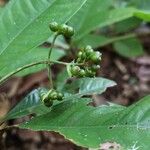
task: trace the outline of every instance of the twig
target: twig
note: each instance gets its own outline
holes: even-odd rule
[[[50,83],[50,88],[53,88],[52,73],[51,72],[51,64],[50,62],[47,66],[48,72],[48,76]],[[50,57],[51,57],[52,50],[54,46],[55,41],[59,34],[55,34],[55,35],[52,42],[51,47],[48,54],[48,61],[50,61]]]
[[[36,62],[29,64],[28,64],[19,68],[14,71],[13,71],[2,78],[0,80],[0,84],[1,84],[9,78],[14,75],[20,72],[21,71],[34,66],[42,64],[53,64],[51,63],[58,64],[66,65],[69,64],[64,62],[58,61],[38,61],[40,62]]]

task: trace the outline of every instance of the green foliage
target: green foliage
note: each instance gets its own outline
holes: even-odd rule
[[[80,97],[84,95],[90,95],[94,93],[95,94],[100,94],[105,91],[108,87],[112,87],[112,86],[116,85],[115,82],[112,81],[107,79],[101,78],[85,78],[83,79],[79,79],[70,84],[65,85],[63,83],[62,92],[65,93],[64,101],[66,99],[72,99],[72,97]],[[42,102],[42,93],[44,93],[48,92],[48,90],[43,88],[39,88],[34,90],[30,93],[21,101],[5,116],[4,120],[14,119],[15,118],[19,118],[27,115],[32,114],[40,115],[50,111],[51,109],[46,108]],[[77,88],[79,88],[79,91],[76,91]],[[58,103],[59,102],[55,102],[54,105]],[[71,95],[74,94],[76,95]]]
[[[94,51],[90,45],[87,45],[87,46],[79,50],[77,57],[77,58],[74,62],[75,64],[72,63],[68,65],[67,69],[69,74],[71,75],[69,76],[81,78],[86,77],[95,77],[96,73],[97,70],[100,69],[100,65],[99,64],[101,60],[101,53],[98,51]]]
[[[11,71],[16,68],[16,65],[20,66],[24,66],[24,64],[26,64],[40,61],[44,61],[48,54],[49,48],[42,47],[38,47],[31,50],[31,51],[27,53],[22,56],[21,55],[19,59],[16,63],[18,64],[11,64],[6,67],[5,67],[4,71],[5,72],[1,71],[1,75],[5,75],[5,73],[9,73]],[[35,66],[34,66],[31,68],[25,70],[17,74],[19,76],[21,76],[33,73],[41,70],[46,68],[46,65],[42,64],[41,65]],[[65,54],[64,50],[56,48],[55,48],[53,52],[52,50],[52,56],[51,54],[52,60],[57,60],[64,56]]]
[[[69,21],[72,26],[74,26],[77,32],[73,40],[73,43],[81,46],[85,46],[86,44],[91,43],[91,45],[95,47],[102,46],[112,43],[117,39],[120,42],[119,40],[121,40],[117,34],[120,33],[124,33],[133,29],[134,29],[139,26],[142,22],[142,20],[150,22],[150,14],[146,9],[142,9],[143,7],[142,5],[149,7],[149,2],[147,1],[142,2],[140,1],[134,2],[136,1],[129,2],[129,3],[125,1],[114,1],[108,0],[101,4],[100,5],[101,1],[96,1],[88,0],[85,6],[81,8],[77,14],[73,16],[73,18]],[[135,46],[134,51],[135,52],[131,53],[136,55],[131,55],[131,57],[136,57],[144,53],[136,47]],[[108,29],[111,28],[105,34],[113,33],[114,37],[111,36],[107,38],[103,34],[103,27],[107,27]],[[94,32],[100,31],[100,35],[90,35],[88,34],[92,31],[96,31]],[[128,51],[123,51],[121,54],[126,57],[127,54],[128,56]],[[133,49],[133,47],[129,47],[129,49]],[[80,18],[80,24],[78,19],[78,18]],[[139,45],[138,43],[139,47],[141,47],[140,43]]]
[[[98,148],[101,143],[108,141],[119,143],[123,149],[130,149],[134,145],[142,149],[146,150],[149,148],[150,128],[149,123],[150,115],[149,117],[150,105],[149,107],[150,95],[141,100],[137,103],[127,108],[115,106],[101,106],[96,108],[86,105],[91,101],[88,99],[75,99],[63,102],[59,104],[52,108],[51,112],[38,117],[33,118],[32,120],[26,123],[20,125],[19,127],[25,129],[30,129],[38,131],[44,130],[51,131],[56,131],[62,134],[67,138],[79,145],[86,147]]]
[[[14,119],[15,118],[19,118],[30,114],[34,114],[39,115],[44,113],[49,112],[49,109],[45,107],[41,101],[40,93],[48,90],[41,88],[33,90],[31,93],[30,93],[22,100],[11,110],[8,113],[3,119],[6,120]]]
[[[135,17],[130,17],[132,18],[129,18],[120,22],[119,22],[115,24],[114,25],[114,32],[117,33],[123,33],[131,31],[131,30],[136,28],[137,27],[141,24],[142,20]]]
[[[67,80],[69,77],[68,73],[66,69],[62,70],[57,76],[56,83],[57,90],[61,91],[64,87],[67,81]]]
[[[125,56],[126,57],[133,57],[142,56],[140,55],[144,54],[144,52],[141,44],[138,39],[134,38],[129,38],[127,39],[115,42],[114,45],[115,50],[121,55]]]
[[[90,15],[91,19],[87,14],[86,18],[83,19],[84,21],[82,25],[77,31],[77,33],[75,37],[75,41],[79,41],[82,38],[84,38],[84,36],[93,30],[95,30],[97,28],[101,28],[112,24],[126,19],[132,17],[134,12],[135,12],[135,9],[131,8],[116,9],[108,10],[109,11],[105,10],[104,10],[100,12],[96,11],[98,9],[99,5],[98,4],[94,7],[98,7],[96,8],[93,7],[92,10],[93,15]],[[74,20],[78,20],[74,17],[78,17],[79,13],[76,13],[78,14],[73,17]],[[93,20],[94,21],[89,21],[89,20]],[[80,15],[84,17],[84,16],[80,14]],[[80,12],[82,13],[81,9]],[[89,12],[91,12],[90,10]]]
[[[65,95],[68,95],[70,97],[74,96],[72,95],[74,94],[79,97],[86,95],[96,94],[100,94],[104,92],[107,88],[115,86],[116,84],[115,82],[104,78],[94,77],[96,78],[83,78],[75,80],[71,83],[65,84],[65,85],[62,90],[62,91],[68,93]],[[71,96],[70,95],[71,93]]]
[[[1,75],[0,84],[9,77],[17,73],[17,75],[25,75],[47,68],[50,82],[50,89],[40,88],[34,90],[30,93],[2,118],[1,117],[0,123],[12,119],[23,117],[27,115],[32,115],[32,119],[17,126],[22,129],[30,129],[38,131],[42,130],[58,132],[78,145],[90,148],[98,148],[100,144],[109,141],[119,143],[122,149],[132,149],[133,147],[140,148],[144,150],[148,150],[150,146],[149,142],[150,136],[150,124],[149,126],[150,116],[149,114],[150,108],[149,104],[150,100],[150,95],[142,99],[138,102],[128,107],[124,107],[119,105],[109,103],[98,107],[93,107],[89,104],[92,102],[91,96],[95,94],[102,94],[107,88],[115,86],[116,82],[100,77],[96,77],[96,72],[100,67],[101,53],[91,48],[96,48],[112,44],[117,53],[126,57],[136,57],[142,55],[144,51],[140,43],[134,30],[137,27],[144,21],[150,22],[150,14],[147,9],[148,0],[144,1],[144,6],[139,0],[136,2],[132,1],[104,0],[106,1],[82,0],[43,0],[39,1],[31,0],[11,0],[6,7],[0,10],[0,77]],[[65,49],[71,49],[74,55],[74,49],[79,46],[86,47],[79,49],[78,56],[70,63],[60,61],[56,61],[66,54]],[[51,63],[55,63],[67,66],[67,71],[62,72],[58,75],[54,87],[51,72]],[[51,49],[41,46],[45,42],[51,43]],[[38,67],[31,64],[42,61]],[[73,39],[70,38],[74,33],[74,27],[76,32]],[[78,78],[68,79],[70,75]],[[58,35],[62,35],[57,41],[56,38]],[[31,68],[25,66],[30,64]],[[23,71],[24,67],[28,69]],[[93,46],[86,46],[90,44]],[[128,34],[124,35],[127,31]],[[51,37],[55,34],[54,38]]]
[[[48,24],[52,21],[54,20],[60,23],[64,23],[70,19],[70,17],[74,15],[86,1],[87,0],[60,0],[62,1],[56,0],[42,0],[38,1],[32,0],[16,0],[14,1],[10,1],[10,2],[0,15],[0,51],[0,75],[5,75],[8,73],[7,70],[7,66],[11,66],[9,70],[10,72],[17,68],[27,64],[27,58],[25,62],[20,58],[32,51],[33,51],[33,49],[41,44],[47,40],[50,35],[53,33],[49,31]],[[17,63],[22,60],[22,63]],[[62,12],[64,13],[59,13]]]

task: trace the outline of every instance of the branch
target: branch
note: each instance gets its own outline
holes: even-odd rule
[[[0,80],[0,84],[1,84],[9,78],[19,72],[26,69],[37,65],[44,64],[52,64],[50,63],[59,64],[65,65],[69,64],[64,62],[58,61],[38,61],[40,62],[36,62],[29,64],[28,64],[15,70],[16,71],[13,71],[2,78]]]

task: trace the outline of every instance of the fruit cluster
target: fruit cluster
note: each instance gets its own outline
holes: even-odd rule
[[[50,31],[57,32],[57,34],[60,34],[65,36],[66,37],[70,37],[74,35],[74,29],[71,27],[65,24],[61,24],[60,26],[57,22],[53,22],[49,24],[49,28],[52,30]]]
[[[79,77],[94,77],[96,75],[96,71],[100,68],[100,65],[98,65],[101,59],[101,53],[98,51],[94,51],[91,46],[87,45],[89,46],[87,46],[79,51],[77,56],[79,57],[77,58],[76,63],[81,64],[82,65],[71,65],[70,68],[70,72],[72,76]]]
[[[45,92],[41,93],[41,100],[44,104],[45,106],[50,107],[53,105],[54,100],[62,101],[64,97],[64,95],[60,92],[57,91],[53,89],[49,90],[46,94]]]

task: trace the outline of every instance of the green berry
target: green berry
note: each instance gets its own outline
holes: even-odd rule
[[[57,100],[62,101],[64,96],[62,93],[58,92],[57,96]]]
[[[87,57],[90,56],[93,52],[93,50],[91,46],[86,46],[85,50]]]
[[[93,48],[89,45],[88,44],[85,48],[85,50],[88,50]]]
[[[66,31],[65,34],[66,37],[70,37],[74,35],[74,29],[72,27],[68,26]]]
[[[93,65],[91,68],[92,71],[98,71],[96,70],[100,69],[100,65]]]
[[[86,73],[84,69],[81,69],[79,73],[79,77],[85,77]]]
[[[44,104],[46,107],[51,107],[53,105],[53,101],[45,101]]]
[[[50,27],[51,31],[56,32],[59,30],[59,27],[57,22],[53,22],[49,24],[49,29]]]
[[[43,96],[42,99],[42,103],[47,107],[51,107],[53,104],[52,100],[47,96],[47,94]]]
[[[77,61],[78,63],[82,63],[84,61],[80,58],[78,58]]]
[[[65,25],[67,24],[63,24],[59,26],[59,33],[65,35],[63,36],[69,37],[73,36],[74,32],[74,29],[72,27]]]
[[[64,35],[67,29],[67,25],[65,24],[61,24],[63,25],[59,25],[59,33]]]
[[[100,54],[101,56],[100,52],[93,52],[91,56],[90,57],[91,61],[93,61],[95,63],[99,62],[101,59]]]
[[[50,93],[49,98],[52,100],[57,100],[57,91],[54,90]]]
[[[79,71],[80,71],[80,67],[78,66],[73,66],[72,65],[71,70],[72,75],[78,75]]]
[[[96,73],[93,71],[89,69],[86,69],[86,77],[94,77]]]
[[[99,57],[101,57],[101,53],[98,51],[96,51],[95,54]]]
[[[81,59],[84,60],[86,59],[86,53],[84,52],[82,52]]]
[[[81,58],[81,57],[83,53],[80,51],[79,51],[77,56],[79,57],[77,58]]]

